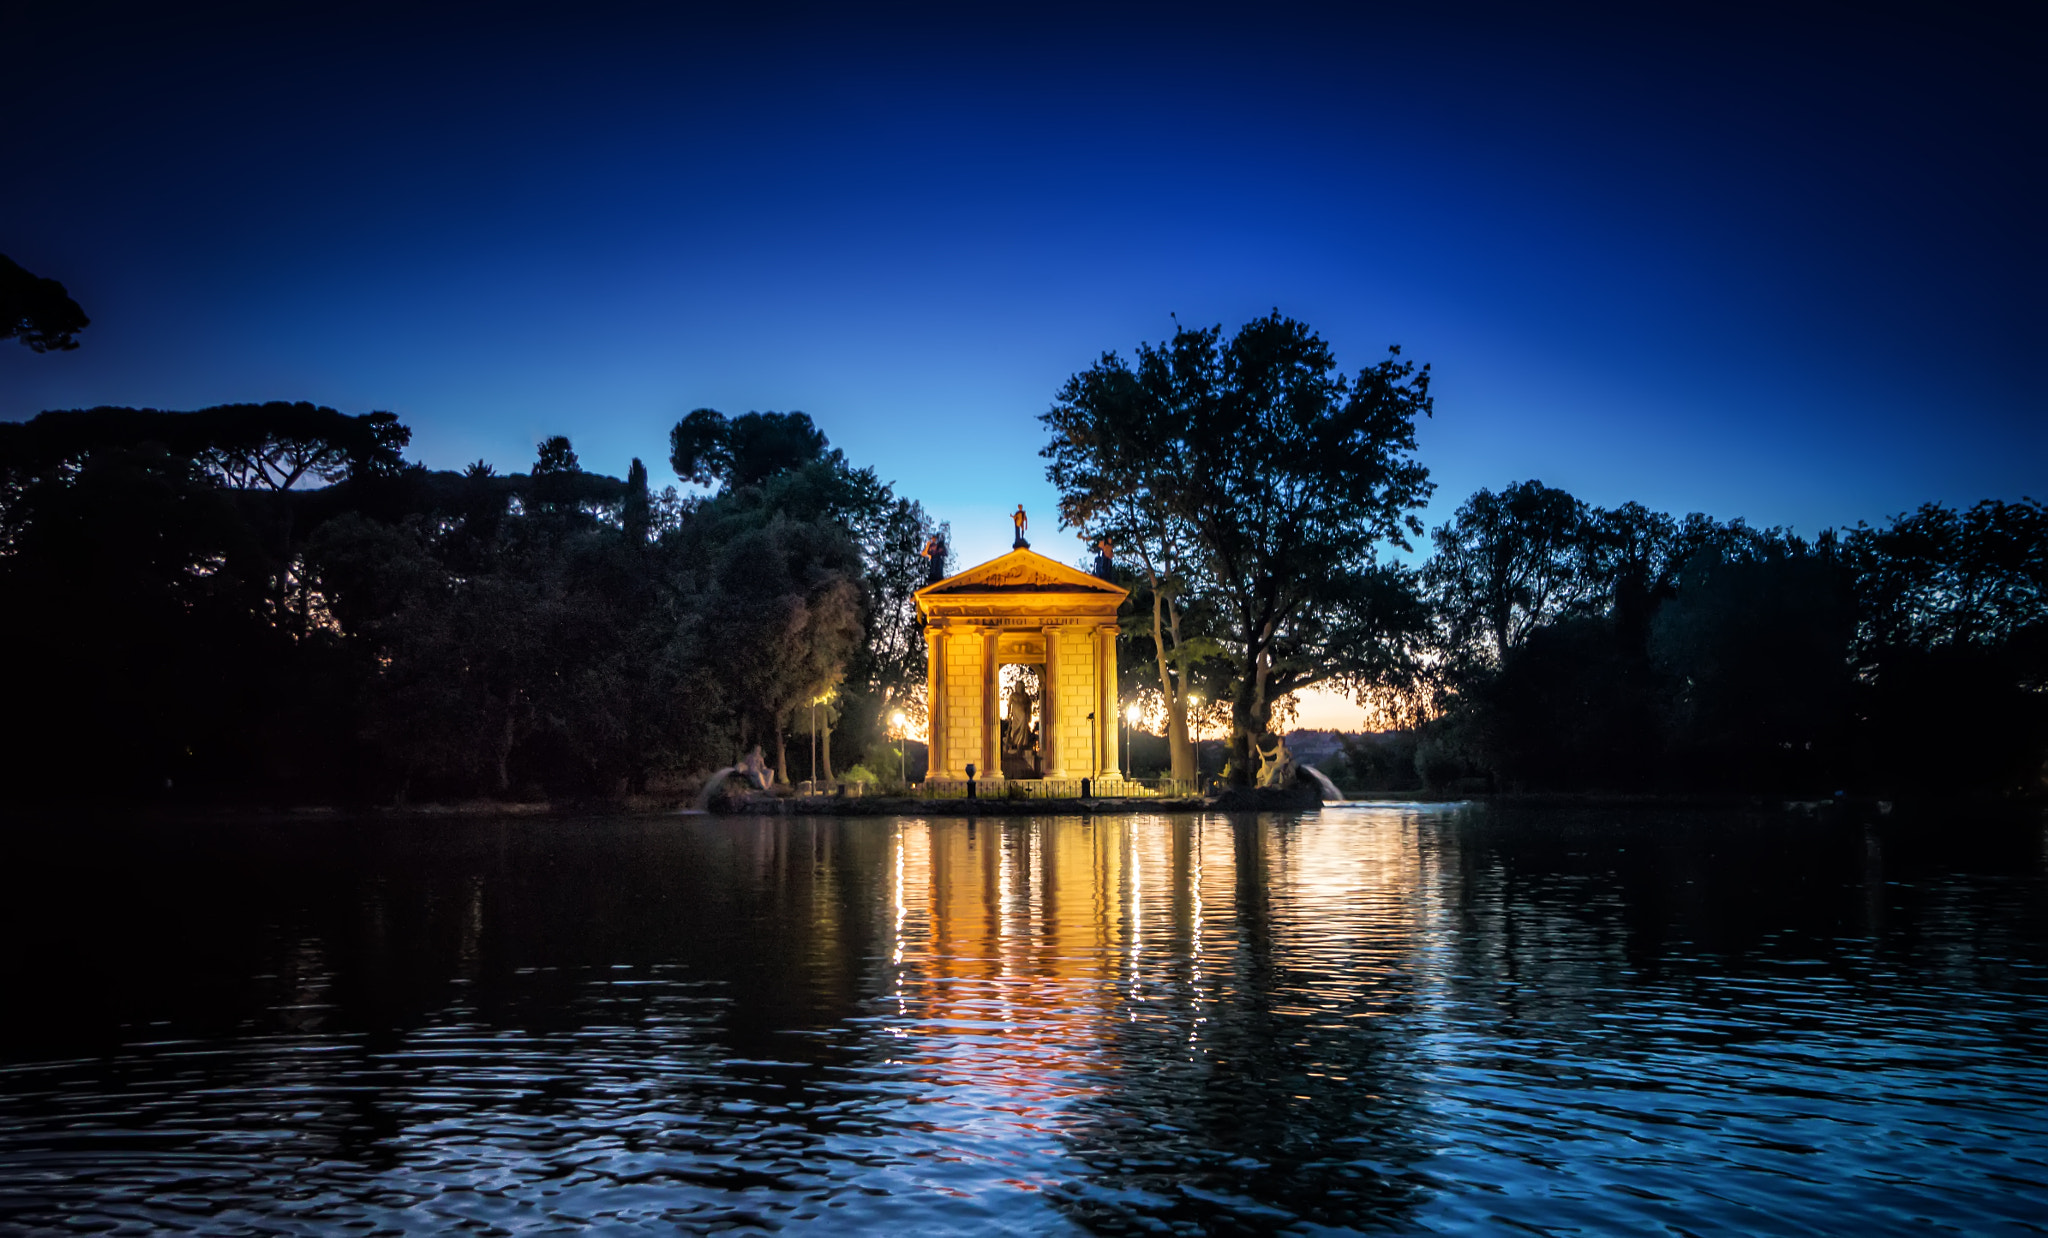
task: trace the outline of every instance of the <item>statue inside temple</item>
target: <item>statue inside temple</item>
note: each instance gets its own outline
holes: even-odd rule
[[[1034,699],[1021,680],[1014,685],[1009,697],[1002,741],[1002,769],[1005,778],[1037,778],[1042,776],[1037,730],[1032,724]]]

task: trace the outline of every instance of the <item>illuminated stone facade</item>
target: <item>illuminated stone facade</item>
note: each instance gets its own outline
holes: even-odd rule
[[[1118,775],[1116,636],[1118,611],[1128,592],[1112,583],[1025,549],[1016,550],[917,591],[916,602],[927,640],[932,778],[964,779],[970,762],[981,777],[999,778],[1002,765],[998,688],[1003,664],[1042,666],[1041,749],[1045,777],[1072,778]]]

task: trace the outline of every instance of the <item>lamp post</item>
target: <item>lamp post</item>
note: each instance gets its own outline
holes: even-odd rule
[[[899,781],[907,783],[907,762],[904,745],[906,736],[904,732],[905,716],[901,710],[892,713],[891,720],[897,734],[899,753]]]
[[[1199,710],[1203,699],[1199,695],[1191,694],[1187,698],[1191,713],[1195,715],[1193,721],[1195,733],[1194,743],[1196,760],[1196,769],[1195,790],[1199,794],[1202,774],[1202,755],[1200,747],[1200,731]]]

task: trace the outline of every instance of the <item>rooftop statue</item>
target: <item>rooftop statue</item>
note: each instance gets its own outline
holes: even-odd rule
[[[1096,576],[1106,580],[1112,580],[1114,575],[1113,551],[1112,542],[1105,538],[1096,542],[1094,549],[1096,553],[1093,572]]]
[[[1015,533],[1013,544],[1013,549],[1029,549],[1029,544],[1025,537],[1025,533],[1028,528],[1028,518],[1021,502],[1012,516]]]

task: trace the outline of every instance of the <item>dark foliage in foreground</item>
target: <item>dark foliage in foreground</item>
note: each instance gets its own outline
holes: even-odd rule
[[[13,655],[8,695],[18,730],[0,756],[10,797],[124,794],[378,801],[398,796],[606,795],[644,785],[652,772],[708,768],[757,741],[785,769],[784,736],[821,696],[827,749],[858,760],[923,668],[922,636],[905,612],[925,569],[916,552],[936,529],[919,508],[830,448],[802,414],[751,414],[735,422],[784,434],[725,435],[726,450],[695,475],[718,488],[705,498],[652,493],[638,460],[624,480],[583,471],[567,439],[545,440],[531,473],[502,476],[481,461],[463,473],[430,472],[401,460],[410,433],[388,413],[353,416],[305,404],[264,404],[175,413],[113,408],[53,413],[0,428],[0,636]]]

